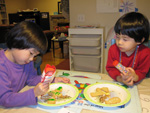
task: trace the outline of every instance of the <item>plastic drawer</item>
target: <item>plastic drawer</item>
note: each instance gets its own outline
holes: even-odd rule
[[[101,50],[100,47],[72,47],[71,50],[72,54],[77,55],[100,55],[101,54]]]
[[[100,70],[100,63],[101,61],[100,56],[91,56],[77,55],[72,55],[73,61],[73,66],[75,71],[79,71],[94,72],[99,72]]]
[[[100,37],[94,38],[90,37],[92,38],[87,37],[89,38],[69,38],[69,42],[70,46],[91,46],[89,47],[94,46],[95,47],[100,45]]]

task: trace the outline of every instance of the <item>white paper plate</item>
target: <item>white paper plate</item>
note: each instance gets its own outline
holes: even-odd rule
[[[38,97],[38,104],[45,106],[60,106],[68,104],[73,101],[77,98],[79,94],[79,90],[78,90],[76,86],[75,88],[75,86],[71,84],[61,83],[54,83],[50,84],[50,91],[57,89],[58,87],[62,87],[63,89],[62,93],[65,95],[67,95],[71,97],[72,98],[66,99],[64,99],[60,101],[61,100],[57,101],[56,100],[56,104],[48,104],[45,102],[41,102],[43,101],[39,98],[41,97]]]
[[[88,86],[84,89],[84,95],[87,100],[97,105],[109,107],[115,107],[124,105],[131,99],[131,95],[129,91],[125,88],[122,86],[118,85],[114,83],[109,83],[103,82],[101,83],[102,82],[98,83],[92,84]],[[110,96],[111,98],[114,97],[119,97],[121,100],[121,102],[117,104],[110,104],[100,103],[98,98],[97,97],[93,97],[89,94],[92,92],[95,92],[96,88],[103,88],[101,87],[106,87],[108,88],[110,92]]]

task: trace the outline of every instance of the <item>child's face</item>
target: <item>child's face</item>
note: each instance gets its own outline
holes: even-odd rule
[[[126,35],[121,35],[123,34],[118,35],[120,34],[116,34],[116,43],[118,47],[121,52],[129,53],[133,53],[136,47],[136,46],[140,44],[139,42],[134,42],[136,41],[132,38]]]
[[[23,50],[16,49],[12,49],[12,53],[11,51],[12,55],[12,61],[17,64],[23,65],[28,63],[34,60],[32,59],[39,54],[39,52],[33,48],[28,48],[30,49],[21,49]]]

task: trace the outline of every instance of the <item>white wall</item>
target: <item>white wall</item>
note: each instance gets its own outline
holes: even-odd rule
[[[116,20],[120,17],[120,13],[119,12],[115,13],[97,13],[96,10],[96,0],[69,0],[70,4],[70,26],[73,27],[76,25],[96,25],[98,26],[105,27],[106,34],[104,35],[106,35],[109,29],[115,24]],[[136,4],[138,9],[140,10],[138,11],[142,13],[150,19],[150,12],[149,14],[150,8],[150,0],[136,0]],[[85,15],[85,21],[83,22],[79,22],[78,19],[78,15],[82,15],[80,14]]]

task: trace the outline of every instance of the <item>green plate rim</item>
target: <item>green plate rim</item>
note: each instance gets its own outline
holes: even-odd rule
[[[84,89],[83,93],[86,99],[94,104],[106,107],[116,107],[124,105],[128,102],[130,101],[131,97],[131,95],[128,89],[127,89],[122,86],[115,83],[101,82],[97,83],[95,83],[88,86]],[[117,104],[108,104],[98,103],[89,98],[89,97],[86,92],[87,92],[87,90],[91,87],[95,85],[100,85],[101,84],[108,84],[115,85],[119,87],[120,87],[126,91],[128,96],[127,97],[125,100],[125,101],[122,102]]]
[[[58,106],[60,106],[68,104],[75,100],[78,96],[79,95],[79,91],[77,87],[71,84],[67,83],[53,83],[49,85],[59,84],[57,85],[61,84],[60,85],[62,84],[65,85],[63,84],[68,85],[74,88],[76,92],[75,96],[70,99],[70,100],[63,103],[57,104],[50,104],[39,102],[37,103],[44,106],[50,106],[48,107],[55,106],[53,107]]]

